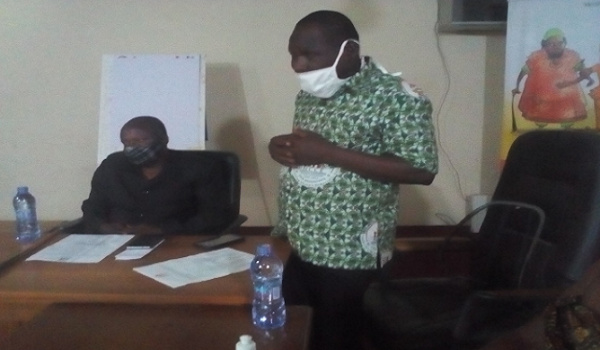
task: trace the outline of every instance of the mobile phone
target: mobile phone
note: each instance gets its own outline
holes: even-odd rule
[[[164,236],[156,235],[140,235],[135,237],[128,242],[126,246],[127,249],[153,249],[165,240]]]
[[[206,249],[212,249],[220,247],[236,242],[244,240],[243,236],[236,234],[229,233],[212,238],[205,239],[197,242],[195,244],[200,247]]]

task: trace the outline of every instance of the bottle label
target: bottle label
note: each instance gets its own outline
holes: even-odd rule
[[[36,221],[36,217],[35,212],[29,209],[20,209],[16,211],[16,217],[19,222],[24,222],[29,223],[34,222]]]
[[[24,210],[22,209],[16,211],[16,217],[17,221],[22,222],[28,220],[29,213],[28,210]]]
[[[19,208],[16,212],[16,220],[17,232],[21,233],[25,233],[29,232],[33,233],[38,230],[37,225],[37,220],[35,211],[27,208],[23,209],[24,208]]]
[[[281,288],[278,286],[273,286],[273,287],[266,285],[259,289],[258,294],[257,296],[263,301],[268,302],[275,301],[281,298]]]
[[[279,287],[276,287],[272,288],[272,296],[273,300],[276,300],[281,298],[281,288]]]

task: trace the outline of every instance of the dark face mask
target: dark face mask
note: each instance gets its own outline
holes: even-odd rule
[[[134,164],[139,166],[151,164],[157,160],[159,155],[165,148],[163,144],[159,142],[155,142],[148,146],[144,147],[136,146],[128,146],[124,147],[124,154],[129,161]]]

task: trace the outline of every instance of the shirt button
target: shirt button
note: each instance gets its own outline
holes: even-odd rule
[[[146,189],[144,192],[143,190],[143,194],[148,195],[149,193],[148,189],[147,191]]]

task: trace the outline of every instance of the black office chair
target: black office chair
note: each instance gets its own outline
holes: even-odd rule
[[[225,176],[221,180],[227,183],[225,194],[223,193],[224,198],[228,198],[228,204],[227,212],[222,215],[228,216],[227,224],[220,228],[215,232],[203,232],[205,234],[222,234],[234,231],[242,225],[247,220],[247,216],[240,214],[241,178],[241,169],[239,157],[235,153],[226,151],[197,151],[184,151],[204,158],[209,157],[222,164]],[[82,217],[74,220],[65,222],[52,230],[59,230],[65,233],[84,233],[85,229]],[[194,234],[200,234],[201,232],[194,232]]]
[[[581,277],[586,269],[600,256],[600,135],[595,132],[573,130],[567,131],[530,131],[517,138],[510,150],[498,184],[490,203],[485,206],[487,212],[479,233],[472,236],[472,264],[469,275],[445,278],[385,279],[371,285],[364,298],[364,305],[371,342],[380,349],[475,349],[504,332],[518,327],[538,313],[566,287]],[[468,220],[461,220],[461,226]]]
[[[229,223],[217,232],[222,234],[234,231],[242,225],[248,218],[244,215],[240,213],[241,181],[241,170],[240,159],[234,152],[222,151],[187,151],[196,153],[200,156],[206,156],[211,157],[220,162],[222,162],[223,166],[226,171],[225,177],[222,180],[227,182],[227,193],[222,194],[229,199],[228,217],[230,218]]]

